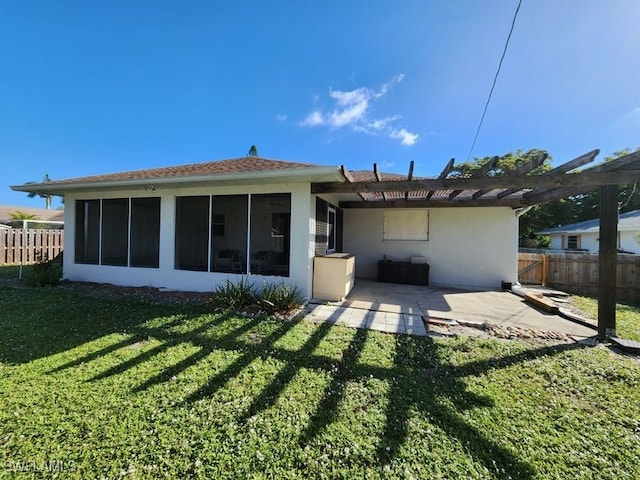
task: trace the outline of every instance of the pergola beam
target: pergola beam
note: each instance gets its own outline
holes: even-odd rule
[[[475,171],[471,174],[470,178],[478,178],[485,177],[490,171],[494,169],[497,164],[499,157],[495,156],[488,161]],[[457,189],[450,193],[449,198],[451,200],[460,194],[464,190],[460,189]],[[472,198],[475,199],[482,195],[483,190],[479,190],[479,191],[473,194]],[[484,190],[485,193],[490,190]]]
[[[454,158],[451,158],[447,164],[438,177],[438,179],[445,179],[449,174],[452,170],[454,166],[455,160]],[[427,193],[426,199],[428,200],[432,197],[435,192],[432,190]]]
[[[446,198],[435,200],[414,200],[360,201],[343,201],[339,202],[340,208],[348,209],[351,208],[439,208],[462,207],[503,207],[520,208],[528,206],[519,198],[501,200],[489,198],[477,200],[470,198],[459,199],[452,201]]]
[[[342,175],[346,178],[349,183],[353,183],[355,180],[353,176],[344,165],[341,165],[340,168]],[[365,201],[365,200],[364,196],[360,193],[358,193],[358,195],[361,199],[361,200]]]
[[[539,155],[525,163],[521,165],[514,170],[507,173],[507,176],[512,176],[525,175],[542,165],[548,156],[549,155],[545,153]],[[500,199],[522,190],[518,188],[509,188],[497,194],[497,198]]]
[[[506,176],[475,178],[456,178],[384,181],[344,183],[340,182],[322,183],[312,183],[310,192],[315,194],[322,193],[397,192],[428,190],[467,190],[515,188],[519,189],[536,188],[564,188],[569,187],[584,188],[588,190],[605,185],[621,185],[633,183],[640,175],[640,166],[636,169],[605,171],[587,171],[571,174],[554,175],[550,176],[546,175]],[[525,198],[533,196],[524,194]]]
[[[414,161],[412,159],[410,162],[409,171],[407,176],[407,180],[411,181],[413,176],[414,165]],[[405,192],[405,200],[408,200],[409,192],[407,192],[409,191]]]
[[[377,164],[378,163],[374,163],[373,165],[374,175],[376,179],[377,182],[382,182],[382,177],[378,169]],[[383,200],[387,201],[387,195],[386,197],[385,191],[381,191]]]

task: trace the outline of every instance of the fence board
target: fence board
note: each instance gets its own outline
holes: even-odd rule
[[[0,229],[0,264],[31,264],[36,263],[39,257],[52,259],[63,251],[64,245],[64,230],[52,229]]]
[[[520,253],[518,259],[518,278],[519,282],[529,284],[542,284],[544,276],[544,259],[545,255],[532,253]]]
[[[540,274],[536,269],[530,269],[519,276],[519,281],[523,283],[540,284],[546,275],[546,285],[574,294],[593,297],[598,296],[599,286],[599,260],[597,254],[557,253],[547,254],[545,263],[535,258],[544,256],[541,254],[519,253],[519,272],[524,270],[538,260],[542,265],[546,264],[546,270]],[[636,255],[619,254],[617,269],[617,300],[640,303],[640,256]]]

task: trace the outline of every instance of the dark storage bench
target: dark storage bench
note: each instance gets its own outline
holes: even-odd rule
[[[420,285],[429,285],[429,265],[409,262],[398,262],[380,261],[378,264],[378,281],[383,282],[407,284]]]

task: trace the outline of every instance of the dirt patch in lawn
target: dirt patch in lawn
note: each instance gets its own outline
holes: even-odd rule
[[[212,294],[211,292],[192,292],[165,290],[152,287],[125,287],[108,284],[88,282],[79,282],[63,281],[55,287],[39,287],[47,289],[58,289],[96,298],[105,299],[134,299],[153,304],[171,303],[194,304],[204,304],[210,301]],[[0,287],[33,289],[17,279],[2,279],[0,282]]]
[[[100,283],[63,281],[57,288],[59,288],[76,293],[105,299],[131,298],[155,304],[168,303],[188,303],[203,304],[209,302],[212,296],[212,292],[191,292],[159,289],[154,287],[126,287]]]

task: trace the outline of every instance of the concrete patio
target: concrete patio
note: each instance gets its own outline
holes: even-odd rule
[[[540,311],[530,306],[520,297],[508,291],[468,291],[420,286],[393,284],[358,279],[352,291],[343,302],[334,302],[310,301],[304,319],[316,323],[330,322],[339,325],[357,328],[367,328],[392,333],[401,333],[417,335],[428,335],[422,317],[424,316],[445,322],[454,321],[464,325],[494,325],[504,327],[517,327],[534,330],[555,332],[582,338],[595,336],[595,330],[558,316]]]

